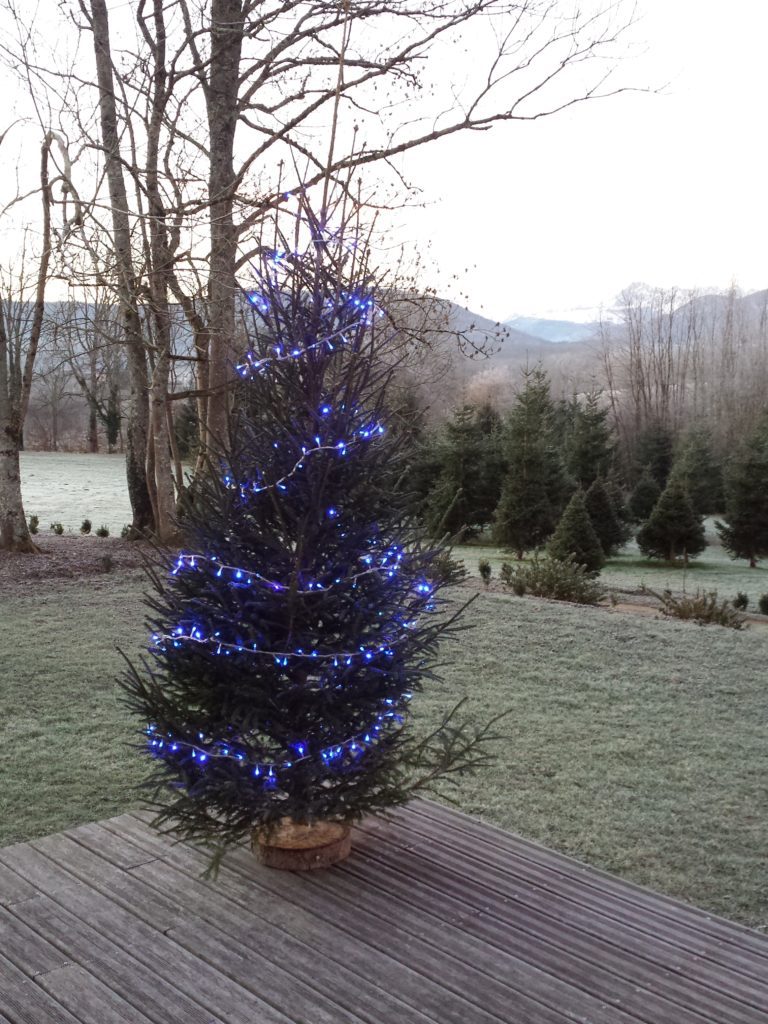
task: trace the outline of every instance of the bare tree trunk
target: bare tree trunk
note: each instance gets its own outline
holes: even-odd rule
[[[150,396],[150,428],[148,440],[148,466],[154,471],[151,482],[154,500],[156,533],[162,542],[175,540],[178,532],[174,519],[176,506],[167,409],[171,353],[171,325],[168,292],[173,259],[169,244],[166,212],[159,184],[159,141],[167,101],[166,35],[162,0],[153,0],[154,39],[148,30],[144,36],[151,45],[153,58],[151,104],[148,129],[146,178],[149,203],[150,298],[153,317],[154,338],[157,354],[152,374]]]
[[[91,453],[98,453],[98,414],[95,400],[95,396],[97,392],[97,378],[96,349],[92,348],[89,353],[90,391],[88,405],[89,412],[88,423],[88,448]]]
[[[239,114],[240,64],[244,27],[244,14],[241,0],[211,0],[211,51],[209,80],[206,95],[210,143],[209,191],[210,211],[209,308],[210,337],[207,423],[208,443],[218,447],[227,442],[229,419],[229,393],[234,355],[237,234],[233,218],[233,203],[236,181],[233,160],[234,140]]]
[[[47,136],[42,147],[40,171],[40,179],[43,208],[42,238],[43,246],[38,267],[34,311],[23,369],[14,381],[10,371],[10,350],[1,301],[0,306],[0,549],[31,553],[39,551],[30,535],[23,506],[20,475],[20,453],[23,443],[23,426],[29,407],[33,371],[42,329],[45,306],[45,290],[48,278],[51,229],[50,213],[51,197],[48,174],[48,165],[51,137]]]
[[[23,507],[20,477],[20,463],[21,431],[11,395],[11,384],[9,372],[8,341],[2,316],[0,311],[0,549],[33,553],[38,550],[30,536]]]
[[[138,310],[136,281],[131,250],[131,238],[127,196],[122,167],[114,90],[108,15],[105,0],[91,0],[91,23],[97,72],[101,128],[113,228],[113,240],[123,334],[126,347],[130,384],[130,398],[126,436],[127,483],[133,516],[132,531],[135,536],[153,530],[155,525],[147,480],[146,463],[149,421],[148,376],[146,354]]]

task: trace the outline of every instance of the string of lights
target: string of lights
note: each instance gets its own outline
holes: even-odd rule
[[[181,738],[170,731],[160,734],[156,725],[150,724],[146,730],[148,751],[154,756],[166,758],[175,755],[188,756],[199,769],[212,762],[224,760],[235,762],[254,777],[267,782],[271,779],[277,780],[277,773],[294,767],[304,762],[314,760],[330,766],[343,764],[344,753],[357,757],[381,739],[381,733],[404,724],[404,716],[396,707],[397,702],[390,697],[383,701],[387,708],[378,713],[371,725],[345,740],[324,746],[313,753],[308,740],[295,741],[288,745],[296,756],[280,761],[258,759],[254,760],[247,745],[231,739],[207,742],[203,733],[198,733],[197,742]],[[412,698],[412,693],[404,693],[401,698],[402,704],[407,704]]]
[[[228,474],[224,476],[223,480],[226,486],[239,489],[242,498],[253,494],[257,494],[276,489],[283,491],[287,490],[287,483],[292,478],[304,467],[309,456],[322,451],[331,451],[337,453],[341,456],[346,456],[353,442],[341,440],[328,444],[323,444],[318,436],[314,436],[315,447],[301,446],[301,455],[291,470],[272,484],[262,484],[257,481],[247,484],[239,484]],[[353,436],[353,440],[359,439],[365,441],[384,434],[386,429],[379,422],[357,430]],[[328,514],[333,514],[335,510],[331,509]],[[276,442],[273,447],[278,447]]]
[[[209,564],[215,567],[215,576],[227,580],[237,587],[249,587],[259,585],[276,592],[290,592],[299,595],[306,595],[329,592],[333,587],[349,584],[354,587],[360,579],[370,575],[383,575],[389,578],[395,578],[403,557],[402,549],[393,554],[391,550],[380,557],[379,564],[346,576],[334,576],[330,583],[324,584],[318,581],[311,581],[303,586],[294,587],[289,584],[270,579],[257,571],[226,564],[218,559],[201,554],[180,554],[170,575],[177,575],[185,570],[201,570],[202,564]],[[369,563],[373,560],[372,555],[362,556],[361,560]]]

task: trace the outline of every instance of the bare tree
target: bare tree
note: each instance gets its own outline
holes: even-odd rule
[[[632,16],[631,2],[596,0],[584,12],[558,0],[345,0],[133,0],[110,9],[106,0],[64,0],[59,6],[92,39],[96,78],[82,60],[76,71],[53,72],[28,43],[29,32],[18,30],[20,60],[26,74],[51,94],[65,81],[77,83],[82,110],[69,111],[73,137],[77,131],[84,145],[76,168],[66,168],[71,206],[62,244],[88,248],[88,232],[109,233],[113,255],[102,273],[114,283],[121,313],[131,384],[127,445],[129,487],[136,532],[152,528],[164,537],[172,526],[170,401],[177,397],[168,388],[174,356],[169,341],[170,302],[182,306],[195,340],[195,387],[202,442],[225,441],[237,351],[236,315],[239,275],[247,273],[248,261],[268,243],[264,220],[304,189],[346,188],[370,166],[402,186],[400,157],[410,150],[461,131],[481,131],[503,121],[538,119],[588,99],[623,91],[609,82],[610,56]],[[474,25],[489,42],[484,66],[470,65],[463,90],[448,80],[434,102],[428,99],[439,80],[433,59]],[[117,46],[110,38],[111,17],[119,18],[125,37],[139,42]],[[98,126],[88,120],[87,90],[96,92]],[[25,20],[14,0],[3,0],[23,30]],[[150,311],[142,330],[141,307]]]
[[[42,143],[39,175],[42,210],[41,243],[36,274],[33,281],[34,296],[29,303],[23,266],[15,276],[16,291],[0,296],[0,549],[34,553],[37,549],[30,536],[23,507],[20,473],[20,453],[23,443],[23,431],[29,405],[33,371],[42,330],[45,306],[45,291],[48,280],[51,248],[51,185],[49,179],[49,161],[52,138],[49,133]]]

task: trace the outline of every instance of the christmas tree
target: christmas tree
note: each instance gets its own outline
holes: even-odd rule
[[[764,416],[736,456],[726,475],[725,484],[725,522],[717,522],[716,527],[724,547],[734,559],[741,558],[748,560],[750,567],[755,568],[758,560],[768,556],[768,414]]]
[[[573,432],[567,450],[566,464],[571,475],[586,492],[598,476],[607,472],[613,458],[615,446],[611,430],[607,422],[609,413],[608,406],[601,407],[601,392],[592,391],[587,394],[583,405],[576,403],[575,410]]]
[[[687,435],[673,464],[670,478],[679,481],[685,489],[696,513],[706,516],[722,511],[724,504],[722,468],[713,454],[710,435],[704,430],[693,430]]]
[[[605,562],[605,556],[598,536],[593,526],[586,506],[584,493],[580,490],[574,493],[559,522],[548,546],[549,556],[561,562],[573,557],[575,564],[585,566],[588,572],[599,572]]]
[[[441,471],[432,489],[427,505],[427,521],[431,533],[436,536],[448,534],[466,539],[473,537],[486,525],[491,522],[500,495],[502,471],[500,452],[500,419],[491,407],[466,405],[455,412],[452,422],[447,423],[436,447],[441,462]]]
[[[620,521],[617,514],[614,502],[602,478],[597,476],[585,494],[585,503],[591,522],[605,555],[609,556],[614,554],[623,546],[627,539],[624,526]]]
[[[457,724],[452,711],[429,737],[414,734],[409,701],[429,676],[439,640],[453,633],[456,615],[442,614],[441,587],[451,581],[431,574],[444,549],[425,546],[408,514],[409,496],[399,485],[408,453],[406,433],[388,429],[388,390],[399,352],[397,333],[381,307],[360,247],[310,221],[313,240],[302,255],[283,245],[262,254],[251,299],[250,350],[237,368],[240,379],[229,441],[215,457],[182,517],[187,551],[164,557],[150,598],[152,641],[147,665],[130,666],[123,681],[130,705],[146,723],[146,744],[156,766],[152,781],[160,808],[156,821],[183,838],[208,842],[214,849],[214,866],[227,845],[280,822],[350,821],[369,811],[398,804],[440,776],[482,764],[488,728]]]
[[[497,543],[514,551],[520,560],[526,551],[541,546],[553,533],[569,492],[569,483],[556,447],[553,431],[554,408],[550,395],[549,381],[545,372],[539,368],[524,372],[524,385],[518,396],[507,421],[503,445],[506,472],[495,516],[494,536]]]
[[[661,489],[647,467],[631,493],[628,504],[629,511],[635,522],[643,522],[648,519],[661,495]]]
[[[671,480],[661,495],[648,520],[637,533],[637,542],[640,549],[647,557],[664,559],[672,563],[678,556],[682,556],[685,562],[703,551],[707,547],[702,518],[696,514],[684,489],[679,482]]]

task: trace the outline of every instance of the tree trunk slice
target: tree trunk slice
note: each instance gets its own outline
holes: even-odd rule
[[[337,822],[321,821],[310,825],[298,824],[289,819],[285,819],[278,827],[267,832],[261,829],[254,829],[252,847],[259,861],[268,867],[284,870],[301,871],[326,868],[347,858],[351,848],[350,825]]]

